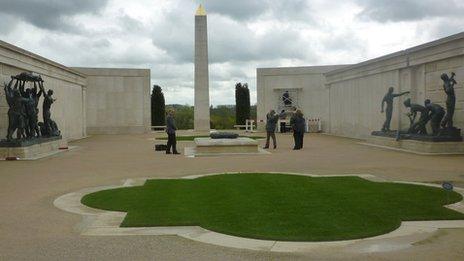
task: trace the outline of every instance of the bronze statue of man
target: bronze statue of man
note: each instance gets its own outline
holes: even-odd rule
[[[37,94],[37,83],[38,82],[34,81],[34,88],[28,88],[24,91],[24,86],[25,80],[23,84],[19,90],[23,97],[29,101],[25,103],[25,116],[26,114],[25,121],[26,133],[29,138],[38,137],[40,136],[40,133],[38,123],[38,110],[37,106],[38,106],[39,99],[42,93],[42,89]]]
[[[430,119],[428,111],[428,109],[422,105],[411,103],[411,99],[408,98],[408,99],[404,101],[404,105],[408,108],[410,108],[410,111],[409,116],[412,117],[411,120],[411,125],[409,129],[408,133],[415,134],[427,134],[426,125]],[[415,120],[418,112],[420,113],[420,117],[418,121],[416,123]]]
[[[450,78],[446,73],[444,73],[440,76],[444,83],[443,88],[446,94],[447,94],[446,105],[446,114],[444,119],[441,125],[444,128],[448,128],[450,129],[454,127],[453,124],[453,119],[455,110],[456,98],[454,89],[454,85],[458,83],[454,80],[455,74],[453,71]]]
[[[285,106],[292,106],[292,99],[291,99],[288,91],[285,91],[283,95],[282,94],[282,99],[284,103]]]
[[[50,108],[51,110],[51,105],[57,100],[52,97],[53,95],[53,90],[49,89],[46,93],[42,84],[39,84],[41,91],[42,92],[44,97],[43,106],[43,112],[42,110],[43,116],[44,128],[46,136],[52,136],[53,130],[54,129],[52,125],[53,124],[51,118],[51,113]],[[44,133],[41,134],[44,135]]]
[[[439,134],[440,126],[440,124],[445,114],[445,111],[443,107],[437,104],[432,103],[428,98],[424,103],[425,107],[430,111],[429,116],[433,133],[435,136]]]
[[[387,104],[386,113],[386,119],[383,125],[382,130],[383,132],[387,132],[390,131],[390,126],[392,117],[393,109],[393,102],[394,98],[407,94],[411,93],[408,91],[398,94],[394,94],[394,87],[390,87],[387,93],[384,97],[382,101],[381,109],[381,113],[384,113],[384,107],[385,103]]]
[[[17,138],[20,139],[25,138],[25,132],[24,134],[25,124],[25,118],[24,105],[28,100],[22,97],[20,92],[18,89],[18,83],[22,84],[17,80],[15,85],[13,89],[11,87],[15,79],[13,76],[10,83],[4,85],[4,89],[6,97],[7,102],[9,106],[8,116],[9,122],[8,128],[7,137],[6,137],[8,141],[12,140],[12,136],[15,131],[17,131]]]

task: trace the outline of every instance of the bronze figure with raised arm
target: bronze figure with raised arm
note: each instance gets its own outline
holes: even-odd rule
[[[456,98],[454,87],[455,83],[456,85],[457,83],[455,79],[454,80],[455,74],[453,71],[450,78],[446,73],[444,73],[440,76],[444,83],[443,88],[447,96],[446,103],[446,114],[444,119],[441,125],[443,128],[447,128],[451,129],[454,127],[453,120],[455,110]]]
[[[402,96],[411,93],[408,91],[397,94],[394,93],[394,87],[390,87],[387,93],[384,97],[382,101],[381,108],[381,113],[384,113],[384,107],[386,102],[387,106],[387,107],[385,111],[386,113],[386,119],[383,125],[382,130],[383,132],[387,132],[390,131],[390,127],[393,111],[393,104],[394,98]]]
[[[39,82],[39,86],[44,97],[43,105],[43,109],[42,114],[43,112],[44,129],[47,136],[51,136],[52,133],[54,128],[52,127],[53,123],[51,119],[51,105],[57,100],[52,97],[54,92],[50,88],[46,93],[43,86],[43,81]]]
[[[18,88],[18,84],[21,85],[21,83],[17,80],[12,90],[11,86],[16,78],[12,77],[10,82],[4,86],[5,94],[7,102],[9,106],[8,115],[9,122],[7,134],[7,139],[8,141],[12,140],[12,136],[15,131],[17,131],[17,138],[21,139],[25,138],[24,127],[25,129],[24,105],[28,100],[22,97],[20,91]]]

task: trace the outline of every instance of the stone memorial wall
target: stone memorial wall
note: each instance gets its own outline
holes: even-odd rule
[[[276,68],[261,68],[257,69],[257,105],[258,128],[263,131],[267,113],[272,109],[280,112],[285,105],[282,100],[283,95],[287,90],[289,94],[292,102],[291,106],[295,106],[303,110],[305,117],[317,118],[321,118],[323,122],[323,126],[327,126],[328,121],[329,109],[327,106],[328,100],[328,93],[326,90],[324,73],[337,69],[346,67],[342,65],[337,65],[333,66],[320,66],[298,67]]]
[[[409,97],[413,103],[423,104],[426,98],[444,107],[446,96],[443,90],[443,82],[440,78],[441,74],[455,72],[457,83],[455,87],[456,97],[455,127],[464,129],[464,32],[411,48],[357,64],[347,66],[329,67],[325,66],[282,68],[266,68],[257,70],[258,121],[263,120],[270,109],[278,109],[278,100],[272,96],[287,89],[296,89],[300,96],[298,100],[298,106],[307,117],[316,117],[321,118],[323,131],[335,135],[356,138],[364,138],[369,137],[372,131],[380,130],[385,120],[385,114],[381,114],[381,102],[389,87],[395,87],[395,93],[410,91],[410,95],[395,98],[391,129],[396,130],[401,123],[401,129],[407,129],[410,123],[406,114],[409,110],[402,103]],[[260,130],[264,129],[264,123],[260,123]]]
[[[150,127],[150,69],[144,69],[70,68],[0,40],[0,83],[2,87],[0,91],[0,140],[6,137],[8,125],[8,106],[3,88],[3,83],[8,83],[12,76],[25,72],[31,72],[42,76],[46,90],[52,89],[57,100],[53,105],[51,113],[58,126],[65,141],[70,141],[83,138],[90,134],[119,134],[142,133],[149,131]],[[42,110],[43,96],[39,102],[39,121],[42,121]],[[27,83],[25,87],[29,88],[32,83]]]
[[[402,105],[405,99],[410,98],[412,102],[423,105],[425,99],[430,99],[431,101],[445,107],[446,94],[443,90],[443,82],[440,78],[441,74],[455,72],[457,84],[455,88],[457,99],[455,117],[455,126],[462,129],[464,124],[464,32],[429,43],[355,65],[342,69],[326,73],[326,83],[330,97],[329,101],[330,111],[330,120],[327,128],[328,132],[337,135],[358,138],[368,137],[372,131],[380,130],[385,117],[380,113],[382,99],[389,87],[393,86],[396,92],[411,91],[410,95],[399,97],[394,101],[394,111],[391,125],[391,129],[398,129],[398,124],[401,124],[401,129],[407,129],[410,121],[406,115],[408,109]]]
[[[87,118],[87,131],[89,135],[96,134],[120,134],[143,133],[149,131],[151,123],[150,98],[150,69],[122,69],[100,68],[72,68],[86,75],[87,79],[87,104],[86,108]]]
[[[86,136],[85,101],[85,92],[86,80],[85,75],[42,57],[2,41],[0,41],[0,83],[2,87],[0,91],[0,136],[2,139],[6,137],[8,125],[8,106],[3,88],[3,83],[8,83],[13,75],[17,75],[25,71],[31,71],[41,75],[45,83],[45,89],[54,89],[54,96],[57,100],[51,110],[52,116],[62,132],[63,139],[72,140],[80,139]],[[42,121],[42,109],[43,97],[40,98],[39,105],[39,121]],[[28,83],[27,87],[32,83]]]

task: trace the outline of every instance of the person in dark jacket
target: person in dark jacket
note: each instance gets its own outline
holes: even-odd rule
[[[277,113],[273,110],[272,110],[267,114],[266,119],[267,117],[266,128],[267,135],[266,140],[266,144],[264,148],[264,149],[268,149],[270,144],[270,138],[272,138],[273,142],[273,147],[275,150],[277,146],[276,141],[275,131],[277,126],[277,123],[281,115],[275,114]]]
[[[287,129],[286,131],[286,114],[285,110],[282,110],[279,116],[280,116],[280,121],[281,119],[280,126],[280,132],[282,133],[286,133]]]
[[[293,130],[294,144],[295,144],[293,150],[299,150],[303,148],[303,141],[305,130],[305,120],[301,111],[302,110],[297,110],[290,120],[290,126],[291,124]]]
[[[166,154],[171,154],[171,146],[172,148],[172,154],[177,154],[175,155],[181,154],[177,152],[176,145],[176,132],[177,128],[175,124],[174,113],[173,109],[172,111],[171,109],[168,113],[166,120],[166,132],[168,135],[168,140],[167,145]]]

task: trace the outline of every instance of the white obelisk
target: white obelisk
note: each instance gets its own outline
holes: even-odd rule
[[[202,5],[200,5],[195,16],[195,50],[194,61],[195,65],[194,80],[194,90],[195,94],[194,105],[194,130],[199,132],[210,131],[210,125],[209,80],[208,44],[207,25],[207,17],[206,12]]]

